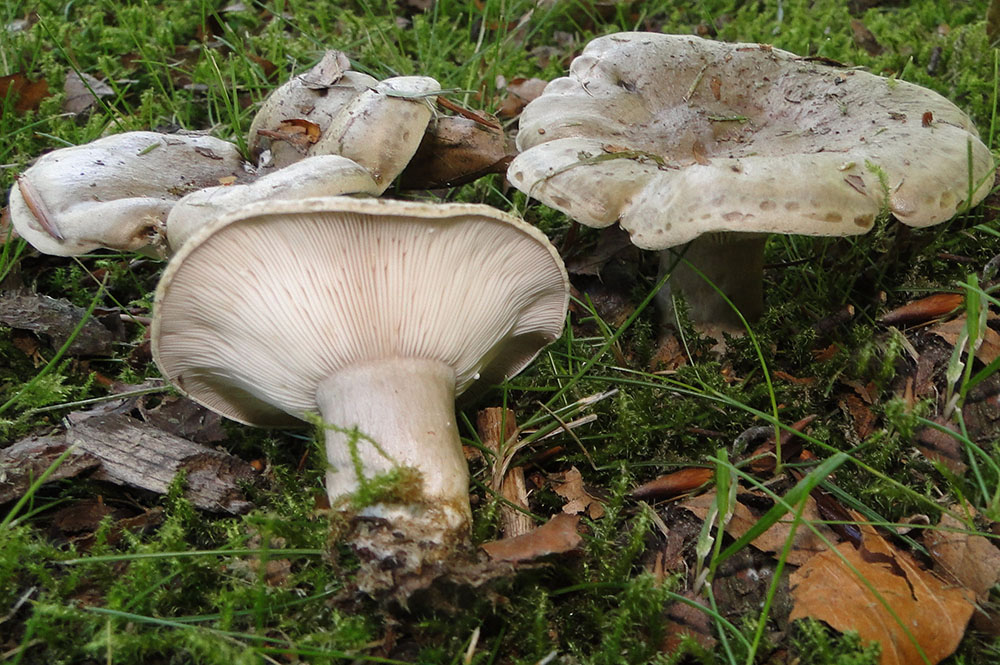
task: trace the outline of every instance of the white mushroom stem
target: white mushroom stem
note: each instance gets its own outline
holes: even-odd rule
[[[323,381],[316,392],[322,420],[326,424],[327,490],[333,506],[358,490],[375,476],[403,466],[419,472],[420,488],[399,488],[408,494],[398,503],[377,503],[361,509],[360,516],[384,519],[396,535],[412,542],[449,546],[466,535],[471,518],[468,490],[469,474],[457,430],[455,414],[455,371],[440,361],[412,358],[389,358],[349,365]]]
[[[682,295],[688,306],[689,317],[697,328],[711,335],[725,332],[736,336],[746,331],[739,316],[713,286],[721,290],[749,323],[759,318],[763,309],[763,259],[766,236],[762,234],[716,233],[703,236],[691,242],[686,249],[682,246],[660,252],[660,275],[664,274],[676,263],[667,284],[657,296],[665,325],[672,325],[675,319],[672,302],[672,295]],[[683,260],[677,258],[683,254]]]

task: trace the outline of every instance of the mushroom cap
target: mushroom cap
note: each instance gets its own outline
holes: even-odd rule
[[[349,61],[341,52],[330,51],[314,68],[289,80],[270,94],[252,121],[248,141],[252,157],[258,161],[265,150],[271,150],[271,164],[283,168],[308,156],[330,154],[345,156],[364,166],[383,192],[404,168],[418,148],[432,115],[432,108],[427,100],[440,90],[440,85],[434,78],[419,76],[392,77],[380,82],[370,76],[349,70]]]
[[[251,425],[284,425],[317,410],[316,392],[322,380],[353,363],[403,357],[437,360],[454,369],[457,396],[477,382],[494,383],[517,373],[561,333],[568,301],[568,277],[556,251],[540,231],[514,217],[484,205],[441,204],[332,197],[257,203],[221,217],[191,237],[169,263],[157,289],[152,334],[153,357],[164,375],[188,396],[226,417]]]
[[[620,33],[596,39],[572,63],[569,76],[552,81],[521,115],[517,146],[522,152],[510,165],[507,176],[517,188],[587,225],[602,227],[619,221],[639,248],[665,249],[714,231],[797,233],[811,235],[847,235],[867,232],[884,208],[910,226],[926,226],[950,219],[960,207],[980,201],[993,185],[993,159],[968,117],[947,99],[925,88],[861,71],[822,64],[766,45],[717,42],[689,36],[648,33]]]
[[[198,135],[174,135],[137,131],[108,136],[84,145],[61,149],[45,154],[20,176],[21,182],[12,187],[9,206],[12,222],[18,234],[41,252],[61,256],[79,255],[102,247],[123,251],[162,250],[161,232],[167,216],[176,201],[190,192],[220,183],[223,178],[245,179],[249,177],[236,146],[220,139]],[[36,210],[40,207],[64,239],[58,239],[47,231],[26,202],[22,192],[25,187],[29,189]]]
[[[354,194],[378,195],[381,190],[364,167],[349,159],[338,155],[316,155],[302,160],[284,168],[272,171],[247,184],[210,187],[193,192],[179,200],[170,211],[166,223],[166,236],[174,253],[196,231],[216,217],[257,201],[305,198]]]

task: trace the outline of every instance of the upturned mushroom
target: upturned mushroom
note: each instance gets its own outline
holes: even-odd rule
[[[866,233],[885,210],[907,225],[921,227],[942,222],[982,200],[992,186],[994,162],[967,115],[935,92],[906,82],[825,64],[765,45],[715,42],[691,36],[622,32],[593,40],[571,64],[569,76],[552,81],[522,113],[517,141],[521,154],[509,165],[508,178],[519,189],[588,226],[603,227],[618,222],[640,249],[664,250],[694,241],[685,255],[751,320],[762,310],[762,257],[765,234],[848,235]],[[702,278],[680,265],[667,283],[672,291],[685,293],[694,323],[712,332],[742,330],[742,322]],[[660,265],[669,265],[675,257],[665,252]]]
[[[254,204],[218,218],[189,238],[170,262],[157,289],[152,334],[153,357],[165,377],[186,395],[230,419],[257,426],[291,425],[317,413],[324,424],[328,470],[326,478],[331,505],[339,506],[379,475],[406,468],[419,480],[402,495],[363,507],[355,544],[365,555],[412,570],[445,556],[467,537],[470,515],[467,468],[456,425],[454,399],[476,385],[491,385],[519,372],[561,331],[568,301],[568,280],[559,255],[541,232],[509,215],[483,205],[423,203],[334,197]]]
[[[260,163],[282,168],[307,156],[329,154],[342,155],[364,166],[380,187],[379,194],[386,189],[405,167],[419,146],[432,115],[431,100],[440,89],[439,83],[431,77],[413,76],[393,77],[380,82],[367,75],[352,71],[344,53],[329,51],[315,68],[291,79],[269,95],[254,118],[249,133],[251,156]]]
[[[163,231],[167,215],[178,199],[193,191],[227,182],[241,182],[251,178],[236,147],[226,141],[203,135],[172,135],[140,131],[108,136],[84,145],[56,150],[41,157],[19,177],[10,194],[9,207],[12,225],[19,235],[41,252],[61,256],[79,255],[99,248],[164,254],[166,247]]]

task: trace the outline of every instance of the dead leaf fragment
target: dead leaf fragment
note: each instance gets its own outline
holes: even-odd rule
[[[407,189],[430,189],[455,186],[474,180],[486,174],[506,172],[508,162],[505,138],[502,129],[491,127],[471,118],[456,116],[444,116],[429,125],[417,150],[400,177],[400,185]]]
[[[951,515],[946,513],[942,518],[937,528],[925,531],[924,540],[937,570],[973,592],[979,601],[984,601],[988,597],[990,589],[1000,581],[1000,550],[989,539],[969,532],[969,527]]]
[[[827,547],[823,541],[805,522],[814,522],[817,531],[830,541],[836,541],[837,537],[829,527],[821,523],[823,519],[814,499],[810,496],[803,511],[801,523],[797,527],[792,547],[787,558],[788,562],[794,565],[801,565],[820,552],[826,551]],[[738,495],[734,512],[726,527],[726,532],[734,538],[738,538],[745,534],[758,520],[760,516],[744,503],[753,496],[765,503],[771,500],[761,494],[753,493]],[[791,532],[792,522],[790,513],[784,517],[750,543],[755,547],[775,556],[782,551]],[[684,501],[678,505],[693,513],[701,519],[705,519],[716,500],[715,490]]]
[[[563,513],[573,515],[585,512],[592,519],[597,519],[604,516],[605,512],[603,505],[585,489],[582,476],[575,466],[564,474],[563,482],[553,487],[554,491],[568,501],[562,508]]]
[[[922,454],[929,459],[940,463],[957,476],[963,476],[967,469],[967,465],[963,461],[963,445],[958,438],[960,435],[953,424],[940,418],[936,418],[935,422],[948,431],[929,426],[922,428],[915,433],[915,444]]]
[[[883,53],[884,49],[870,29],[859,19],[851,19],[850,23],[855,44],[863,49],[873,56],[877,56]]]
[[[912,301],[889,312],[882,317],[881,321],[884,325],[901,326],[908,326],[923,323],[950,313],[962,304],[964,298],[963,294],[947,293],[938,293],[927,297]]]
[[[308,71],[299,76],[299,80],[308,88],[316,90],[323,90],[336,84],[351,67],[348,56],[343,52],[336,50],[328,50],[318,64]]]
[[[546,523],[523,535],[485,543],[481,546],[494,561],[500,561],[517,563],[530,561],[551,554],[558,554],[570,552],[576,549],[582,541],[578,531],[580,516],[562,513],[554,516]]]
[[[36,110],[43,99],[49,96],[49,89],[45,78],[34,81],[30,80],[23,72],[19,72],[0,77],[0,109],[12,105],[13,110],[18,113],[24,113],[30,110]]]
[[[857,631],[865,642],[878,641],[882,647],[880,665],[914,665],[924,662],[921,651],[932,665],[953,653],[961,639],[975,607],[965,598],[963,590],[947,584],[930,572],[920,569],[909,554],[895,549],[868,524],[862,524],[863,544],[859,550],[849,543],[841,543],[835,550],[819,553],[791,575],[790,584],[794,604],[789,620],[812,617],[825,622],[838,631]]]
[[[299,150],[305,152],[309,146],[318,142],[321,136],[322,131],[319,125],[303,118],[293,118],[282,121],[275,130],[257,130],[257,134],[276,140],[284,141],[289,143]]]
[[[506,86],[507,95],[502,102],[497,114],[500,118],[512,118],[517,116],[529,102],[541,95],[548,82],[537,78],[514,78]]]
[[[64,85],[65,98],[63,102],[63,111],[75,115],[79,114],[95,105],[103,97],[113,95],[114,91],[108,84],[86,73],[78,73],[74,70],[68,73]]]
[[[979,344],[975,351],[975,357],[986,365],[992,362],[1000,355],[1000,334],[988,326],[983,329],[982,337],[978,340]],[[952,345],[957,344],[959,337],[967,325],[967,317],[963,316],[932,326],[929,331],[939,336]]]
[[[677,496],[695,490],[711,480],[714,474],[712,468],[690,467],[660,476],[648,482],[641,485],[631,492],[633,498],[645,500],[652,499],[663,499]]]

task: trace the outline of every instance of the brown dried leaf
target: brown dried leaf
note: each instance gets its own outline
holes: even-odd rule
[[[311,69],[299,76],[299,80],[308,88],[316,90],[322,90],[333,86],[342,78],[344,73],[350,70],[350,62],[348,57],[345,53],[335,50],[328,50],[319,63]]]
[[[691,467],[660,476],[634,489],[631,494],[635,499],[665,499],[692,491],[700,487],[712,479],[714,472],[711,468]]]
[[[13,110],[18,113],[24,113],[30,110],[37,110],[42,100],[50,95],[47,82],[44,78],[33,82],[21,71],[10,75],[0,76],[0,109],[9,104],[13,104]]]
[[[584,486],[582,476],[575,466],[564,474],[562,483],[553,487],[554,491],[568,501],[562,508],[563,513],[573,515],[586,512],[591,519],[597,519],[604,516],[605,511],[600,501],[588,493]]]
[[[940,418],[936,418],[935,422],[950,431],[956,432],[953,435],[936,428],[928,426],[918,430],[915,434],[915,445],[927,458],[941,463],[950,471],[958,476],[963,476],[967,469],[967,465],[963,461],[963,445],[959,440],[959,435],[954,425]]]
[[[217,414],[187,398],[178,396],[166,396],[153,408],[148,408],[144,400],[139,402],[139,410],[144,420],[163,431],[197,443],[214,443],[227,439],[228,435],[222,425],[222,418]]]
[[[514,78],[506,86],[507,95],[502,102],[497,114],[500,118],[512,118],[518,115],[529,102],[540,96],[548,82],[537,78]]]
[[[994,48],[1000,47],[1000,0],[992,0],[987,12],[986,19],[986,33],[991,47]]]
[[[64,112],[76,115],[81,113],[95,105],[101,97],[109,96],[114,94],[113,89],[106,83],[86,73],[78,74],[74,69],[67,74],[64,86],[65,97],[62,108]]]
[[[815,522],[816,529],[828,540],[835,542],[839,539],[828,526],[818,523],[823,520],[814,499],[810,496],[802,514],[802,522],[797,527],[792,547],[787,558],[787,562],[797,565],[801,565],[818,553],[826,551],[827,547],[821,538],[812,531],[805,522]],[[783,550],[791,531],[793,517],[789,514],[750,543],[757,548],[776,556]],[[726,527],[726,532],[735,538],[742,537],[760,518],[743,502],[750,497],[744,495],[738,497],[734,513]],[[681,502],[679,505],[693,513],[701,519],[705,519],[716,500],[715,490]],[[747,493],[751,496],[761,497],[764,501],[768,501],[763,495]]]
[[[992,362],[1000,355],[1000,334],[988,326],[983,329],[983,335],[975,352],[975,357],[986,365]],[[932,326],[929,331],[944,339],[951,345],[955,345],[967,324],[967,317],[964,315],[955,319]]]
[[[875,427],[876,417],[872,410],[868,407],[862,399],[856,395],[848,394],[841,402],[842,407],[851,414],[854,424],[855,433],[859,440],[864,440],[874,431]]]
[[[889,312],[882,317],[881,321],[884,325],[901,326],[908,326],[923,323],[945,315],[951,312],[961,305],[964,300],[964,296],[960,294],[948,293],[939,293],[910,302]]]
[[[546,523],[523,535],[485,543],[481,546],[494,561],[502,561],[516,563],[530,561],[551,554],[567,553],[576,549],[582,541],[578,531],[580,516],[562,513],[554,516]]]
[[[838,631],[857,631],[863,640],[880,642],[882,649],[880,665],[914,665],[924,662],[920,650],[932,665],[951,654],[961,640],[975,606],[965,597],[966,592],[945,583],[931,573],[920,569],[909,554],[895,549],[868,524],[862,524],[863,545],[860,550],[848,543],[841,543],[835,550],[818,554],[790,576],[791,593],[794,604],[789,620],[811,617],[824,621]]]
[[[696,163],[703,166],[711,165],[708,157],[705,145],[699,140],[695,140],[692,145],[692,156]]]
[[[966,588],[974,592],[979,601],[985,601],[989,594],[990,589],[1000,581],[1000,551],[988,538],[968,532],[970,528],[951,515],[945,513],[936,529],[925,531],[924,540],[935,565],[935,569],[943,574],[946,578],[953,579]]]
[[[400,184],[405,189],[430,189],[455,186],[474,180],[486,174],[506,172],[507,160],[506,141],[502,129],[491,127],[481,121],[459,116],[443,116],[429,126],[419,147],[401,175]],[[493,116],[487,116],[488,122]]]
[[[868,27],[860,19],[851,19],[850,23],[855,44],[874,56],[879,55],[885,50]]]
[[[300,118],[293,118],[282,121],[275,130],[257,130],[257,133],[268,138],[287,142],[303,152],[318,141],[322,132],[320,126],[310,121]]]

